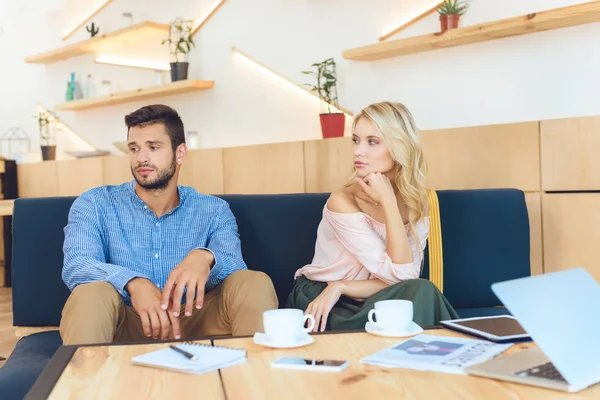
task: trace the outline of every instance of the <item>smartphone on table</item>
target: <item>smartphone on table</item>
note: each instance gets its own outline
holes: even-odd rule
[[[339,372],[346,368],[349,364],[348,361],[336,360],[330,360],[308,359],[297,357],[283,357],[271,362],[271,367],[276,368],[306,370],[318,371]]]

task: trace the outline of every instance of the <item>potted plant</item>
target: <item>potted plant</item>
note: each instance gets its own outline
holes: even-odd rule
[[[57,121],[57,119],[52,113],[43,111],[38,111],[38,117],[37,115],[40,138],[40,144],[43,160],[55,160],[56,156],[56,144],[54,144],[54,127]]]
[[[454,0],[443,0],[438,6],[438,12],[440,16],[441,30],[442,33],[450,29],[458,28],[458,23],[461,15],[465,13],[468,7],[468,3],[466,1]]]
[[[170,67],[172,83],[173,82],[181,80],[186,80],[188,76],[189,62],[189,54],[192,48],[195,44],[191,36],[192,31],[193,21],[185,21],[179,18],[170,23],[169,37],[163,40],[161,44],[169,43],[171,58]]]
[[[320,122],[323,138],[343,137],[345,129],[345,115],[341,112],[332,112],[332,106],[339,110],[337,91],[337,83],[336,64],[333,58],[329,58],[321,62],[312,64],[316,71],[302,71],[303,74],[311,75],[316,78],[316,84],[304,84],[310,87],[312,92],[316,93],[322,99],[321,106],[323,112],[320,113]]]

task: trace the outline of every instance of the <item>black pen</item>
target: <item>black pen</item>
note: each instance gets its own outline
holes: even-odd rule
[[[186,357],[191,360],[196,360],[197,358],[197,356],[181,349],[175,346],[171,345],[170,344],[170,348],[178,352]]]

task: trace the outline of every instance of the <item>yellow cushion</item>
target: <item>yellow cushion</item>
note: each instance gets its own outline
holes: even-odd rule
[[[434,190],[429,190],[429,207],[430,229],[428,240],[429,266],[429,278],[431,282],[435,284],[438,289],[443,293],[443,257],[442,242],[441,223],[439,205],[437,194]]]

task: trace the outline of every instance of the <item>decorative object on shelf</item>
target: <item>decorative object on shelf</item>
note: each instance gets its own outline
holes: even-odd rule
[[[83,97],[86,98],[92,98],[96,96],[96,89],[94,81],[91,74],[88,74],[84,85],[83,92]]]
[[[70,80],[67,84],[67,89],[65,95],[65,100],[68,101],[80,99],[84,97],[83,91],[80,84],[78,80],[76,80],[76,76],[74,72],[71,72],[70,76]]]
[[[329,58],[321,62],[312,64],[316,71],[302,71],[302,73],[316,77],[316,84],[304,84],[311,87],[311,91],[315,93],[322,100],[321,107],[326,107],[326,112],[320,113],[320,121],[323,138],[343,137],[345,129],[345,114],[341,112],[332,112],[332,106],[339,110],[337,91],[337,81],[336,64],[333,58]]]
[[[29,153],[31,149],[30,137],[26,133],[21,127],[11,127],[4,133],[0,139],[0,156],[4,158],[4,159],[15,160],[22,154]]]
[[[189,149],[196,149],[200,148],[199,137],[199,135],[197,131],[188,131],[187,134],[186,142]]]
[[[107,80],[103,80],[100,85],[101,89],[100,94],[103,96],[108,96],[112,95],[112,88],[111,81]]]
[[[56,156],[56,144],[55,144],[58,119],[51,111],[43,111],[39,110],[37,115],[40,139],[40,145],[42,154],[42,158],[44,161],[49,160],[55,160]]]
[[[467,1],[455,0],[443,0],[438,6],[438,12],[440,16],[441,31],[442,33],[450,29],[454,29],[458,27],[459,20],[461,15],[463,15],[467,11],[468,5]]]
[[[170,68],[171,70],[171,78],[172,82],[182,80],[186,80],[188,76],[189,62],[189,54],[192,48],[195,44],[191,36],[193,21],[185,20],[179,18],[170,23],[169,37],[163,40],[161,44],[169,43],[171,58]]]
[[[96,26],[94,22],[93,22],[88,26],[86,26],[86,29],[89,34],[90,32],[91,37],[93,37],[97,35],[99,31],[99,27]]]
[[[129,25],[129,26],[133,25],[133,14],[129,12],[126,12],[122,13],[122,15],[123,17],[128,19]]]

